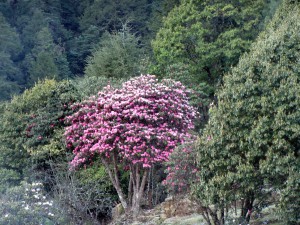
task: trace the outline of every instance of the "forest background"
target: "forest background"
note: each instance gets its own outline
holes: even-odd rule
[[[190,90],[190,105],[199,112],[192,133],[195,139],[177,147],[165,163],[157,163],[151,166],[143,189],[144,207],[153,207],[163,201],[168,194],[191,194],[199,203],[207,223],[218,224],[233,223],[228,212],[235,201],[240,205],[239,223],[251,221],[251,211],[257,212],[271,205],[276,205],[277,219],[293,225],[299,223],[299,142],[299,90],[299,36],[300,26],[299,1],[285,0],[224,1],[194,0],[124,0],[120,1],[92,0],[73,1],[69,0],[1,0],[0,5],[0,96],[1,103],[0,162],[1,224],[82,224],[105,223],[110,220],[111,210],[120,199],[101,159],[94,159],[91,165],[84,165],[75,171],[69,170],[69,162],[73,159],[72,148],[68,148],[64,134],[68,124],[66,119],[78,111],[75,106],[101,91],[109,84],[114,89],[120,88],[126,81],[137,78],[140,74],[155,74],[159,81],[168,78],[179,81]],[[129,172],[120,161],[118,174],[121,189],[129,193],[131,179]]]

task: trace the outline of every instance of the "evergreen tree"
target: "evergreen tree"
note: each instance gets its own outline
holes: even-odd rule
[[[157,32],[163,25],[163,18],[167,16],[168,14],[174,7],[179,5],[180,4],[180,0],[153,0],[152,4],[151,5],[151,15],[148,24],[148,28],[150,32],[150,38],[149,36],[150,41],[154,39]]]
[[[137,75],[141,73],[140,68],[140,59],[142,56],[142,51],[139,46],[139,39],[129,32],[128,27],[124,26],[122,30],[114,34],[107,33],[103,36],[98,48],[89,59],[87,65],[85,69],[85,75],[90,76],[104,77],[111,78],[115,78],[119,79]]]
[[[77,8],[78,13],[82,13],[79,20],[79,31],[75,37],[68,42],[68,47],[71,51],[68,52],[68,58],[71,63],[72,72],[76,74],[83,74],[86,60],[91,54],[94,49],[102,38],[106,31],[107,32],[111,33],[117,30],[121,30],[123,28],[123,24],[128,24],[132,31],[143,38],[139,41],[142,41],[144,45],[147,39],[149,43],[150,33],[148,22],[152,14],[152,1],[145,0],[136,2],[131,0],[122,1],[116,0],[112,1],[102,0],[98,1],[90,0],[82,1]]]
[[[38,79],[42,79],[46,76],[55,76],[59,78],[69,77],[70,75],[69,67],[65,53],[65,41],[70,37],[70,33],[62,26],[60,16],[63,10],[59,0],[54,1],[35,0],[31,1],[15,1],[9,5],[11,13],[8,16],[17,29],[20,34],[21,41],[24,48],[18,63],[19,68],[25,77],[26,87],[30,86],[32,82]],[[47,48],[51,50],[46,53],[43,51]],[[41,47],[47,42],[48,42],[48,46]],[[51,41],[52,48],[48,48]],[[42,39],[45,39],[43,44]]]
[[[61,19],[61,22],[66,29],[70,31],[77,32],[79,28],[79,22],[81,13],[80,10],[80,5],[82,5],[84,1],[62,0],[64,1],[61,1],[61,11],[60,15]]]
[[[21,75],[19,70],[11,59],[9,55],[4,53],[5,52],[0,52],[0,101],[9,99],[13,96],[12,95],[20,93],[21,88],[16,81],[21,81]]]
[[[3,51],[9,54],[13,59],[17,57],[20,52],[22,51],[22,47],[20,41],[19,36],[14,28],[13,29],[2,14],[0,14],[0,27],[1,31],[0,42],[0,51]]]
[[[68,58],[70,62],[70,66],[72,70],[73,73],[76,74],[82,75],[84,73],[84,69],[86,64],[87,57],[91,55],[92,50],[95,48],[97,43],[99,43],[101,35],[99,29],[95,26],[90,26],[89,29],[83,32],[67,43],[68,45],[69,52],[68,53]]]
[[[182,64],[187,65],[190,76],[194,78],[194,83],[203,83],[207,84],[206,91],[207,94],[213,95],[215,86],[220,82],[223,73],[229,70],[229,68],[237,63],[240,55],[249,49],[251,43],[257,35],[261,27],[262,15],[268,4],[268,0],[254,0],[256,1],[240,0],[234,1],[228,0],[204,1],[196,0],[192,1],[188,0],[182,0],[180,4],[173,9],[164,20],[164,25],[159,31],[152,45],[157,64],[156,73],[165,74],[168,67],[174,64]]]
[[[26,47],[24,50],[26,55],[26,53],[27,53],[34,47],[35,41],[37,37],[37,33],[43,28],[47,26],[43,12],[39,9],[36,8],[30,9],[29,10],[26,14],[21,14],[22,16],[17,22],[17,26],[20,31],[21,35],[22,44]],[[20,12],[18,13],[23,13],[21,12]]]
[[[198,161],[200,181],[195,187],[195,193],[203,207],[206,218],[213,220],[215,224],[223,224],[227,215],[225,209],[230,207],[232,202],[237,201],[241,202],[241,213],[240,218],[249,222],[252,211],[257,211],[268,204],[269,198],[272,193],[277,196],[276,209],[280,209],[281,215],[279,219],[286,224],[298,224],[300,220],[299,213],[300,207],[299,188],[300,160],[299,156],[300,142],[300,113],[299,109],[300,103],[300,66],[299,62],[300,54],[300,6],[299,2],[286,0],[282,5],[271,23],[266,30],[253,45],[249,53],[245,54],[234,69],[224,77],[224,86],[217,92],[218,102],[210,109],[210,120],[198,143]]]
[[[8,81],[2,77],[0,77],[0,101],[3,101],[11,99],[13,95],[18,94],[19,94],[20,90],[20,86],[16,83],[14,82]],[[0,60],[2,60],[1,57],[0,55]]]
[[[18,93],[20,90],[20,86],[16,82],[22,83],[22,76],[20,71],[15,62],[18,58],[18,57],[22,50],[22,48],[19,37],[15,29],[14,30],[0,12],[0,28],[1,32],[0,37],[0,77],[1,81],[0,92],[0,99],[2,100],[10,98],[13,93]]]
[[[31,80],[36,81],[39,79],[42,79],[46,77],[51,78],[63,79],[64,78],[70,77],[71,74],[69,70],[68,63],[65,55],[64,50],[61,46],[55,44],[53,40],[52,36],[48,28],[44,27],[39,31],[37,35],[37,39],[34,47],[31,52],[32,56],[31,64],[29,70]]]
[[[147,35],[147,22],[149,17],[151,13],[151,5],[152,1],[144,0],[139,1],[125,0],[122,1],[118,0],[109,1],[107,0],[99,0],[97,1],[93,0],[88,4],[84,10],[83,14],[80,21],[80,29],[83,31],[88,30],[90,26],[96,26],[103,33],[106,31],[112,31],[121,29],[123,24],[128,21],[134,32],[139,32],[139,35]]]
[[[71,104],[76,101],[78,96],[76,91],[70,82],[57,82],[53,80],[47,80],[43,82],[39,82],[31,89],[26,91],[20,96],[15,96],[11,101],[2,104],[0,110],[0,120],[2,125],[0,129],[0,191],[3,191],[7,187],[16,185],[21,181],[29,177],[28,171],[35,169],[42,170],[50,166],[46,163],[51,157],[54,161],[58,156],[64,155],[64,144],[61,140],[62,134],[62,128],[64,125],[64,118],[71,110]],[[7,176],[12,173],[14,176]],[[60,138],[56,137],[60,134]]]

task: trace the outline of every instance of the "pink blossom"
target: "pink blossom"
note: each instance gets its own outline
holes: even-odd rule
[[[121,161],[131,164],[140,164],[144,168],[152,167],[153,164],[166,161],[177,145],[183,143],[186,138],[190,137],[189,131],[194,128],[193,123],[197,111],[188,103],[188,92],[181,83],[170,80],[163,80],[160,84],[154,75],[143,75],[125,82],[120,89],[114,89],[109,86],[102,91],[98,93],[98,97],[93,96],[89,99],[73,107],[78,109],[74,114],[66,118],[66,122],[70,124],[64,129],[67,142],[67,147],[72,147],[75,156],[71,163],[71,167],[76,167],[82,164],[85,164],[92,154],[97,153],[109,158],[113,151],[117,151]]]

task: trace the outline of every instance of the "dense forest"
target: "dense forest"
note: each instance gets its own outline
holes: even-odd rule
[[[203,224],[217,225],[234,224],[300,224],[300,2],[296,0],[112,0],[0,0],[0,225],[75,224],[137,224],[144,210],[156,209],[168,196],[187,197],[197,205]],[[162,219],[148,224],[164,224]],[[121,212],[115,217],[116,208]]]

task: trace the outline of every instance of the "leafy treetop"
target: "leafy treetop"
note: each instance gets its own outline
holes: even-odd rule
[[[271,13],[267,9],[270,3],[265,0],[257,0],[253,1],[243,0],[231,1],[217,0],[213,1],[207,0],[182,0],[180,4],[172,9],[164,21],[164,25],[158,32],[152,43],[154,54],[157,61],[157,69],[160,73],[165,74],[165,70],[171,65],[180,63],[187,64],[187,68],[195,83],[199,83],[203,82],[209,85],[205,92],[212,95],[216,84],[218,84],[223,73],[229,71],[230,67],[236,64],[241,54],[249,49],[250,45],[262,27],[264,9],[266,14]]]

